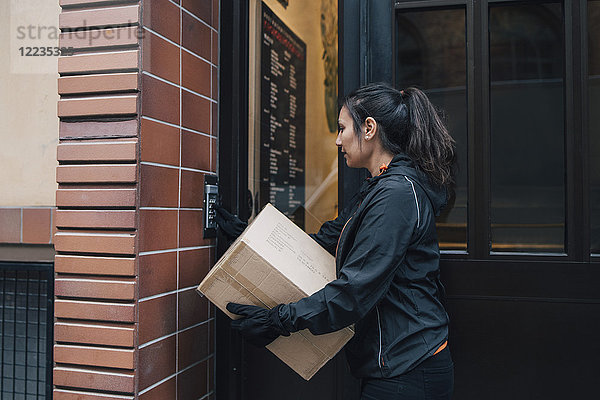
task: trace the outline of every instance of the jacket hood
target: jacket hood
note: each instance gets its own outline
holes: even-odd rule
[[[426,194],[432,205],[436,216],[438,216],[441,210],[447,205],[448,195],[446,187],[442,185],[438,185],[432,182],[430,178],[423,172],[417,169],[413,161],[405,154],[401,153],[394,156],[386,171],[377,176],[369,178],[361,190],[361,194],[366,194],[366,191],[370,190],[379,180],[389,176],[397,175],[398,176],[405,176],[409,178],[420,186]]]

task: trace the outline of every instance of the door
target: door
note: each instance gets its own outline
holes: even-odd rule
[[[425,90],[436,106],[445,110],[452,135],[456,138],[459,166],[452,204],[437,221],[442,257],[442,277],[447,289],[447,306],[451,320],[450,346],[456,366],[455,398],[468,399],[586,398],[595,392],[596,363],[600,350],[594,335],[600,328],[598,229],[598,158],[597,87],[599,46],[597,36],[598,0],[532,1],[492,0],[487,1],[463,0],[382,1],[338,0],[338,98],[364,83],[384,81],[401,88],[415,84]],[[259,170],[267,157],[271,164],[271,150],[287,153],[260,140],[261,124],[265,119],[259,106],[262,84],[257,55],[249,44],[250,26],[264,17],[253,2],[254,9],[237,10],[233,48],[222,50],[221,92],[220,179],[239,183],[230,187],[229,199],[242,215],[252,216],[266,201],[300,201],[296,208],[286,208],[290,216],[310,230],[306,201],[311,194],[309,153],[315,149],[313,144],[305,146],[305,193],[280,186],[278,168]],[[226,320],[219,330],[217,389],[219,399],[281,398],[282,391],[290,398],[357,399],[358,383],[349,375],[342,356],[332,361],[310,383],[303,382],[267,352],[248,348],[225,328]],[[337,161],[337,206],[341,208],[366,176],[362,171],[350,170]],[[299,39],[308,43],[300,29],[284,16],[301,0],[266,1],[268,7]],[[304,115],[305,144],[314,132],[311,117]],[[311,91],[305,88],[305,101],[311,104]],[[275,167],[282,159],[273,157]],[[234,74],[255,69],[254,73]]]
[[[223,201],[238,214],[250,220],[268,203],[272,204],[308,233],[317,232],[322,223],[336,217],[343,197],[339,195],[340,158],[335,143],[337,132],[339,63],[338,58],[338,20],[339,6],[337,0],[295,1],[254,0],[247,2],[222,2],[222,41],[236,45],[235,49],[221,49],[221,98],[225,103],[221,106],[220,131],[231,135],[221,134],[219,151],[220,178]],[[345,393],[357,393],[357,382],[349,377],[343,354],[330,361],[308,383],[267,350],[251,347],[227,329],[228,322],[221,317],[217,337],[217,394],[218,398],[243,399],[281,399],[283,390],[288,399],[353,399]],[[224,116],[224,108],[235,111]]]

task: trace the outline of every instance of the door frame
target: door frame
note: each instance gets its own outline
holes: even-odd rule
[[[218,161],[219,193],[223,206],[243,219],[247,219],[250,213],[246,197],[248,186],[248,37],[248,3],[244,1],[230,0],[221,0],[220,8],[219,89],[218,114],[219,132],[217,157]],[[216,397],[220,400],[240,400],[242,395],[243,363],[242,357],[244,344],[239,336],[230,330],[229,324],[230,320],[224,313],[216,311],[215,357],[215,387]],[[218,230],[217,247],[217,260],[227,249],[227,241]]]

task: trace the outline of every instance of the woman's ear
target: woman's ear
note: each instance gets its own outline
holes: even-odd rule
[[[377,122],[371,117],[367,117],[364,124],[365,130],[365,140],[369,140],[373,138],[377,132]]]

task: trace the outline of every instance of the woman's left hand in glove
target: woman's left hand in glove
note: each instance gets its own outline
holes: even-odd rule
[[[262,307],[251,305],[246,305],[235,303],[228,303],[226,307],[229,312],[242,316],[242,318],[231,321],[231,327],[236,330],[250,343],[258,347],[264,347],[280,336],[289,336],[290,332],[282,326],[279,316],[279,310],[283,305],[281,304],[269,310]]]

